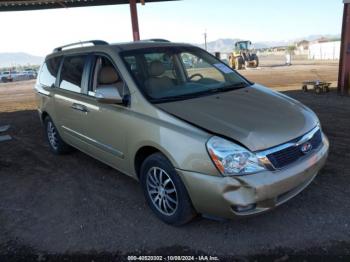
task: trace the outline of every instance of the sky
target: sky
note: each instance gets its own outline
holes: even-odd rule
[[[187,0],[158,3],[148,3],[138,6],[140,33],[142,39],[157,38],[164,38],[173,41],[193,43],[204,43],[203,34],[206,30],[209,42],[221,38],[233,38],[248,39],[254,42],[263,41],[282,41],[305,37],[311,35],[340,34],[341,30],[343,7],[342,0],[201,0]],[[132,41],[132,35],[129,5],[116,5],[112,6],[91,7],[34,11],[18,12],[0,12],[0,52],[25,52],[35,55],[44,56],[52,51],[55,47],[69,43],[93,39],[101,39],[110,42],[119,42]]]

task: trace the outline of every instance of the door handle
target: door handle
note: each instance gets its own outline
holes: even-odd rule
[[[89,112],[88,108],[85,106],[81,104],[75,103],[73,103],[71,107],[72,109],[80,111],[85,113]]]

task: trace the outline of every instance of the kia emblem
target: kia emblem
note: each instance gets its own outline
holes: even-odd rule
[[[310,142],[308,142],[304,143],[301,147],[301,151],[305,154],[309,153],[312,149],[312,146]]]

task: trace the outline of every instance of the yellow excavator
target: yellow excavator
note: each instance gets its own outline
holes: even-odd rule
[[[251,50],[251,45],[252,45],[251,41],[239,41],[235,43],[235,48],[233,52],[229,55],[229,63],[232,69],[240,70],[244,67],[245,68],[254,68],[258,67],[259,63],[259,59],[256,53]]]

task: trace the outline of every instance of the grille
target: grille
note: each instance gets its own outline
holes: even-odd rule
[[[301,150],[302,145],[298,145],[300,146],[291,146],[276,152],[267,155],[268,158],[275,168],[282,168],[296,161],[300,158],[306,155]],[[321,145],[322,141],[322,137],[321,130],[318,130],[314,135],[312,138],[305,142],[309,142],[312,146],[312,150],[311,151],[315,150]],[[300,138],[299,138],[292,141],[293,143],[293,141],[297,142]]]

